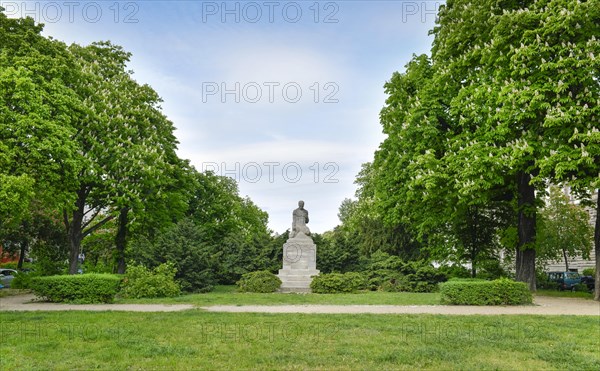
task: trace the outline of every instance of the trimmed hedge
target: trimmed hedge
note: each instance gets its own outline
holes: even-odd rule
[[[265,293],[271,293],[278,290],[282,282],[276,275],[268,271],[264,270],[262,271],[256,271],[243,274],[240,280],[236,282],[239,291],[242,292]]]
[[[492,281],[478,280],[471,279],[465,280],[454,279],[440,285],[441,301],[443,304],[466,305],[511,305],[532,304],[532,295],[524,282],[517,282],[504,278]]]
[[[368,285],[368,280],[366,276],[357,272],[348,272],[343,274],[339,273],[322,274],[314,277],[310,286],[313,293],[318,293],[322,294],[331,293],[351,293],[366,289]]]
[[[55,302],[88,303],[109,303],[113,301],[115,296],[119,289],[122,278],[119,276],[111,274],[84,274],[80,275],[60,275],[54,276],[32,277],[30,287],[36,295],[43,298],[48,301]]]

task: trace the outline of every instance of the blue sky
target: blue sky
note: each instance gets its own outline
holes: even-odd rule
[[[413,54],[428,53],[432,39],[427,34],[434,25],[436,10],[442,2],[428,1],[226,1],[54,1],[0,1],[8,15],[16,17],[29,15],[46,24],[45,34],[68,43],[86,44],[107,39],[133,53],[130,65],[138,82],[150,84],[163,98],[164,113],[175,123],[180,157],[189,159],[198,170],[211,169],[220,174],[237,178],[241,195],[248,196],[269,215],[269,227],[280,234],[291,225],[291,213],[300,198],[304,200],[311,216],[310,229],[315,232],[323,232],[338,225],[338,207],[344,198],[353,197],[356,187],[353,183],[362,163],[370,161],[383,137],[377,116],[385,100],[383,85],[395,71],[402,71]]]

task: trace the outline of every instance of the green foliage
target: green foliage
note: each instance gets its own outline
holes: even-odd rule
[[[267,226],[268,214],[255,205],[250,199],[241,197],[235,180],[209,172],[202,173],[194,172],[195,184],[189,204],[188,217],[201,231],[201,239],[214,255],[219,255],[213,270],[215,279],[221,284],[233,284],[245,273],[278,267],[282,260],[278,258],[282,244],[276,246],[271,243],[271,238]]]
[[[332,293],[354,293],[367,288],[368,283],[367,278],[364,274],[357,272],[348,272],[343,274],[339,273],[320,274],[320,275],[313,277],[313,279],[310,286],[313,293],[323,294]]]
[[[537,271],[536,276],[537,287],[541,289],[555,290],[559,290],[560,289],[560,285],[558,282],[550,281],[547,273],[545,272],[538,272]]]
[[[82,275],[65,275],[38,277],[34,277],[31,281],[30,287],[36,295],[52,302],[94,303],[108,303],[112,302],[119,289],[122,277],[116,275],[106,274],[84,274]]]
[[[278,290],[282,282],[276,275],[268,271],[256,271],[243,274],[240,280],[236,283],[240,292],[267,293],[274,292]]]
[[[0,173],[0,217],[2,220],[0,227],[9,227],[18,223],[29,208],[29,204],[34,195],[33,184],[34,186],[34,179],[25,174],[18,176],[13,176]]]
[[[509,273],[504,269],[498,259],[491,259],[480,262],[479,269],[476,276],[478,278],[489,280],[497,279],[503,277],[509,277]]]
[[[77,147],[71,137],[75,132],[71,124],[79,115],[81,104],[74,93],[67,85],[74,81],[77,71],[64,43],[42,36],[43,25],[36,24],[32,18],[21,19],[8,17],[0,10],[0,38],[2,45],[0,56],[0,134],[0,228],[17,225],[31,212],[31,203],[35,200],[55,207],[65,200],[66,190],[75,180],[78,167]]]
[[[359,266],[359,260],[360,254],[358,245],[354,234],[347,231],[344,227],[336,226],[333,231],[328,231],[321,235],[317,233],[313,234],[313,239],[317,247],[317,268],[323,273],[329,273],[336,272],[341,273],[356,270]]]
[[[589,290],[588,286],[586,284],[580,283],[573,286],[573,291],[578,292],[588,292]]]
[[[532,295],[525,283],[521,282],[516,282],[507,278],[502,278],[497,280],[491,281],[478,280],[474,279],[468,280],[461,280],[455,279],[447,282],[440,285],[441,301],[443,304],[464,305],[519,305],[532,303]]]
[[[12,261],[10,262],[2,263],[0,264],[0,268],[10,269],[14,269],[17,270],[18,268],[18,262],[14,261]],[[22,268],[23,269],[29,269],[33,268],[34,265],[32,263],[28,262],[24,262]]]
[[[31,289],[31,283],[33,278],[41,275],[36,271],[23,272],[21,271],[16,274],[11,282],[11,288],[18,289]]]
[[[413,292],[413,286],[409,280],[407,276],[401,274],[393,271],[384,270],[377,271],[371,272],[369,281],[370,289],[387,292]]]
[[[167,262],[173,262],[177,270],[175,278],[179,281],[182,290],[186,292],[203,292],[210,291],[216,282],[215,275],[217,261],[221,254],[212,246],[205,241],[203,230],[188,219],[183,219],[163,233],[156,237],[153,242],[146,239],[138,239],[132,245],[133,255],[137,257],[137,261],[148,267],[155,267]]]
[[[512,2],[456,0],[441,5],[436,26],[431,32],[434,38],[431,54],[414,56],[403,73],[394,73],[385,86],[386,102],[380,116],[385,139],[375,154],[373,162],[357,178],[360,187],[358,204],[366,207],[360,214],[381,219],[389,226],[407,225],[427,248],[431,258],[461,263],[470,261],[474,276],[480,262],[495,257],[499,239],[497,235],[512,228],[518,229],[514,243],[517,278],[535,289],[535,216],[539,204],[535,191],[546,177],[573,183],[580,193],[597,187],[600,158],[600,133],[594,125],[600,116],[600,59],[596,57],[600,52],[600,9],[596,1],[574,2],[569,0]],[[490,277],[502,272],[488,272]]]
[[[448,279],[457,278],[467,278],[471,277],[471,274],[469,270],[461,265],[454,264],[452,265],[443,265],[438,268],[439,271],[445,274],[448,278]]]
[[[546,260],[563,260],[568,270],[568,256],[573,257],[577,255],[588,257],[592,247],[593,235],[593,229],[589,221],[589,213],[581,206],[570,203],[569,199],[560,187],[552,186],[550,190],[548,203],[541,211],[538,226],[538,231],[537,244],[539,259]]]
[[[120,293],[123,297],[130,298],[145,298],[174,297],[180,295],[180,288],[177,282],[175,281],[176,269],[174,264],[169,262],[160,265],[151,270],[142,265],[130,265],[127,270],[125,277],[122,284]]]
[[[398,257],[379,251],[372,255],[370,260],[364,272],[368,278],[368,287],[372,290],[376,290],[398,292],[432,292],[437,291],[439,281],[443,282],[447,280],[447,276],[442,270],[436,269],[430,264],[420,261],[415,261],[405,262]]]
[[[582,275],[584,276],[588,276],[595,277],[595,269],[593,268],[585,268],[584,270],[583,268]]]
[[[268,215],[249,200],[239,196],[237,186],[233,179],[215,175],[211,172],[199,173],[192,168],[189,175],[193,180],[188,215],[156,234],[138,234],[131,242],[131,255],[138,261],[150,267],[170,260],[177,265],[177,279],[181,282],[183,292],[198,292],[209,291],[215,283],[228,284],[235,283],[245,273],[260,270],[272,270],[280,268],[283,237],[271,238],[266,225]]]

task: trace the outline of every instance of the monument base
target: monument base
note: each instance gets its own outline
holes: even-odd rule
[[[307,293],[311,292],[310,285],[312,281],[312,277],[319,274],[319,270],[316,269],[316,246],[310,237],[302,234],[288,240],[283,247],[283,269],[280,269],[278,276],[282,282],[279,292],[286,293]]]

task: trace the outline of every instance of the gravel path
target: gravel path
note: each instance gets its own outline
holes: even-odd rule
[[[435,314],[458,315],[514,315],[525,314],[548,315],[585,315],[600,316],[600,303],[590,300],[574,298],[534,297],[535,305],[523,306],[466,306],[422,305],[401,306],[387,305],[284,305],[270,306],[248,305],[241,306],[235,305],[224,305],[197,307],[191,304],[176,304],[172,305],[162,304],[64,304],[40,302],[33,301],[34,295],[29,294],[0,298],[0,311],[64,311],[73,310],[96,311],[170,312],[179,311],[196,308],[214,312],[245,312],[268,313],[300,313],[359,314],[363,313],[380,314]]]
[[[196,308],[191,304],[176,304],[172,305],[160,304],[67,304],[53,303],[34,301],[36,295],[30,294],[18,295],[0,298],[0,311],[67,311],[71,310],[88,311],[122,311],[145,312],[172,312],[186,310]]]
[[[267,306],[218,306],[202,307],[202,309],[215,312],[249,312],[272,313],[340,313],[357,314],[361,313],[382,314],[433,314],[456,315],[520,315],[525,314],[548,315],[592,315],[600,316],[600,303],[591,300],[564,298],[538,297],[534,299],[535,305],[523,306],[460,306],[438,305],[417,305],[405,306],[383,305],[289,305]]]

